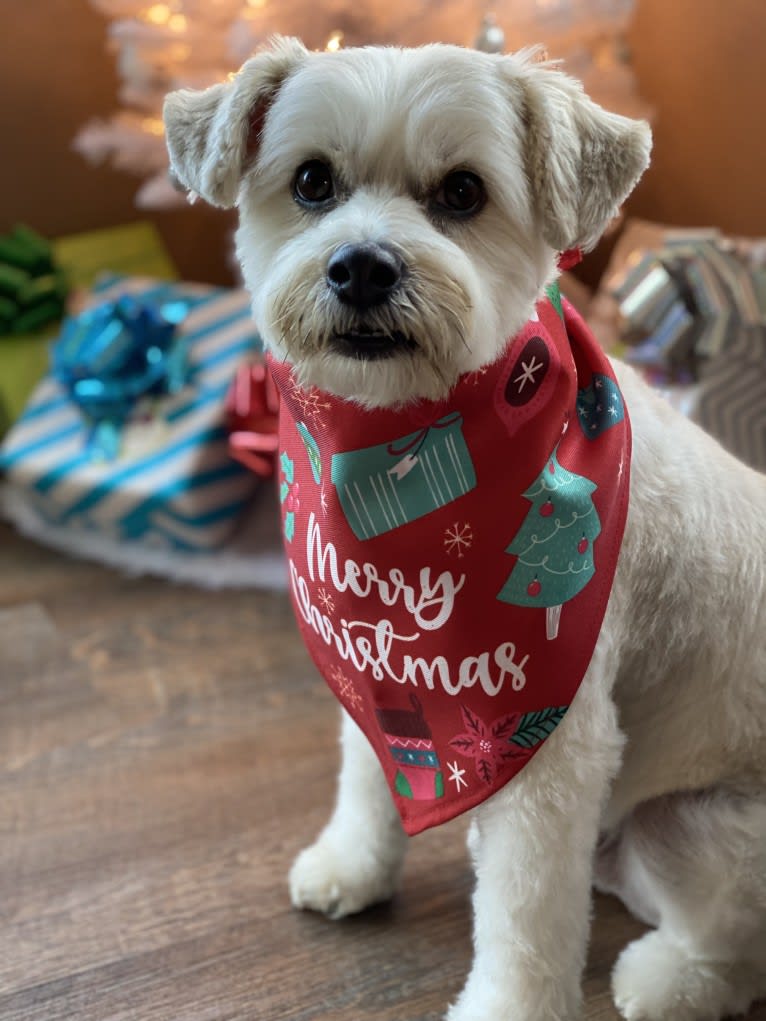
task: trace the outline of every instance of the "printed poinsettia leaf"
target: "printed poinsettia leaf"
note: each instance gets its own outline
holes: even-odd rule
[[[455,749],[462,752],[465,756],[472,757],[475,753],[475,739],[472,735],[466,734],[460,734],[449,740],[449,745]]]
[[[484,736],[485,728],[483,721],[466,706],[461,704],[460,708],[465,724],[469,731],[478,737]]]
[[[289,486],[287,482],[283,481],[280,487],[280,503],[284,503],[288,495],[289,491]]]
[[[284,534],[288,541],[292,541],[295,530],[295,520],[293,512],[288,512],[285,517],[284,530]]]
[[[497,718],[491,725],[491,732],[493,737],[501,740],[505,738],[509,738],[516,730],[520,719],[520,714],[516,713],[512,713]]]
[[[520,724],[524,717],[517,713],[507,714],[498,717],[488,724],[468,707],[461,704],[460,709],[462,717],[467,729],[450,740],[448,745],[466,757],[474,759],[477,774],[484,783],[491,785],[495,780],[504,763],[525,754],[520,748],[511,744],[514,735],[519,733]]]
[[[477,773],[482,781],[489,785],[493,782],[495,770],[494,769],[494,764],[490,759],[482,758],[478,758],[476,765]]]
[[[510,742],[523,748],[532,748],[548,737],[563,718],[567,710],[567,706],[561,707],[550,707],[542,710],[526,713],[521,716],[516,730],[510,738]]]

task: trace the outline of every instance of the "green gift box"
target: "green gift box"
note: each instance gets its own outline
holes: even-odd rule
[[[70,288],[89,288],[102,272],[109,271],[119,275],[144,275],[172,282],[178,277],[154,225],[139,223],[63,237],[52,242],[50,246],[27,228],[17,228],[11,236],[0,239],[0,322],[13,323],[22,328],[11,333],[0,332],[0,437],[20,415],[33,389],[48,369],[50,341],[58,334],[59,322],[50,320],[53,302],[59,310],[63,301],[64,277]],[[50,258],[44,251],[52,251],[54,271],[49,264]],[[15,263],[3,262],[3,252]],[[18,299],[23,299],[23,307],[19,315]],[[26,239],[28,244],[19,246],[19,239]],[[38,277],[29,276],[34,271],[41,271]]]

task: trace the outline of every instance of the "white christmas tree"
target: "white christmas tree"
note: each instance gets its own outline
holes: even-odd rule
[[[329,0],[319,5],[299,0],[143,0],[91,0],[91,4],[110,19],[108,34],[122,84],[118,95],[123,108],[106,121],[94,120],[83,128],[75,140],[75,148],[92,161],[110,160],[117,167],[145,178],[136,196],[137,206],[155,208],[178,204],[184,199],[172,189],[167,177],[167,160],[160,114],[165,93],[179,87],[203,88],[225,78],[274,33],[297,35],[312,49],[378,43],[417,45],[436,40],[508,52],[533,43],[544,43],[550,55],[566,60],[566,70],[582,79],[588,92],[603,105],[628,115],[646,115],[637,98],[622,39],[635,0],[497,0],[489,14],[485,0]]]

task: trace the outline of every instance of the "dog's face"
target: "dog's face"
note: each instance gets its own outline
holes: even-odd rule
[[[529,317],[546,283],[554,276],[558,251],[593,244],[647,164],[650,142],[647,126],[606,113],[589,101],[571,79],[524,56],[500,57],[443,45],[414,50],[373,48],[311,54],[294,40],[282,40],[247,63],[234,81],[199,93],[179,92],[167,98],[165,116],[172,169],[182,184],[218,205],[239,205],[238,254],[263,340],[276,356],[294,364],[297,379],[374,407],[445,396],[461,374],[491,362]]]

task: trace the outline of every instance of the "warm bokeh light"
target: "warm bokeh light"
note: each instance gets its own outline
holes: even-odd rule
[[[412,46],[440,41],[501,53],[544,42],[537,59],[562,58],[569,73],[581,79],[590,95],[606,107],[629,116],[646,116],[648,111],[636,91],[624,37],[635,0],[491,0],[388,0],[339,0],[310,6],[303,0],[89,0],[110,19],[107,44],[114,54],[122,83],[119,96],[124,109],[107,120],[93,120],[80,132],[75,146],[92,160],[105,159],[146,179],[137,196],[137,205],[155,208],[179,204],[183,199],[166,181],[167,156],[159,123],[164,96],[171,90],[185,87],[198,89],[231,79],[235,71],[276,33],[299,36],[309,49],[334,53],[351,47],[374,44]],[[127,111],[132,115],[131,130],[125,129]]]
[[[168,23],[172,13],[169,7],[165,4],[160,3],[154,5],[147,10],[145,16],[147,21],[153,24],[160,25],[164,25]]]
[[[336,52],[342,48],[344,36],[342,31],[337,30],[332,32],[325,46],[325,50],[331,52]]]

